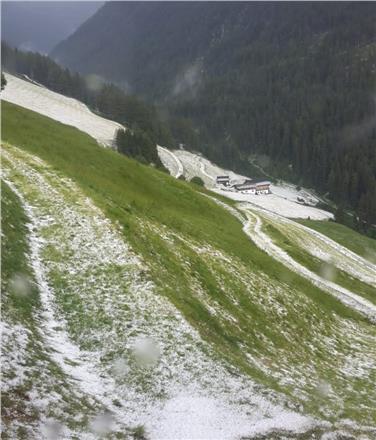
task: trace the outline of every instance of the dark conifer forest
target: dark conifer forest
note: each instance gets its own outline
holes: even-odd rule
[[[170,118],[172,131],[177,140],[203,152],[211,159],[245,173],[250,172],[249,155],[261,155],[267,158],[267,171],[277,177],[284,177],[326,193],[339,205],[357,210],[361,224],[376,223],[376,17],[376,3],[318,2],[304,3],[244,2],[149,3],[108,3],[74,34],[54,50],[53,54],[66,64],[84,72],[95,72],[112,79],[159,105]],[[89,55],[94,52],[100,54],[101,63]],[[109,25],[116,32],[108,34]]]
[[[153,107],[134,96],[128,95],[118,87],[110,83],[102,82],[95,78],[88,78],[60,66],[47,56],[38,53],[26,52],[14,49],[3,43],[2,48],[2,60],[3,68],[8,72],[20,75],[24,75],[56,92],[75,98],[85,103],[97,114],[116,121],[130,128],[130,132],[125,134],[124,130],[120,130],[117,139],[119,151],[146,163],[152,163],[162,168],[155,146],[157,143],[172,146],[172,137],[167,127],[160,120],[156,111]],[[138,141],[138,147],[132,146]]]
[[[88,92],[83,77],[62,69],[45,58],[34,59],[33,68],[21,67],[29,74],[53,89],[82,100],[104,115],[143,131],[151,141],[170,146],[182,143],[188,148],[201,151],[215,162],[245,174],[254,175],[261,166],[270,175],[314,188],[335,202],[341,210],[356,211],[355,225],[364,230],[376,221],[376,3],[314,2],[309,3],[239,2],[109,2],[69,38],[58,45],[51,54],[61,63],[83,74],[96,74],[118,85],[106,85],[97,93]],[[149,102],[149,107],[133,96],[125,95],[122,89]],[[42,63],[49,64],[49,73],[40,73]],[[30,55],[24,55],[25,64],[30,65]]]

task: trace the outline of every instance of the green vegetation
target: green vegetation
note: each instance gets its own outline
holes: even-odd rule
[[[94,414],[95,408],[82,395],[77,395],[61,370],[51,358],[39,329],[40,317],[40,300],[39,293],[30,264],[30,252],[28,238],[27,218],[18,198],[2,180],[1,191],[2,232],[1,249],[1,263],[2,275],[1,280],[2,322],[4,326],[2,333],[2,379],[3,385],[13,380],[14,385],[10,387],[2,386],[1,416],[4,429],[2,436],[4,440],[13,438],[27,440],[32,437],[29,430],[40,422],[41,408],[30,397],[30,393],[43,390],[44,395],[40,397],[46,400],[45,415],[63,423],[71,428],[79,430],[87,424],[87,418]],[[19,425],[13,436],[7,433],[7,427],[15,420],[19,421]],[[83,421],[81,416],[77,419],[77,414],[86,414]],[[48,402],[47,397],[51,395],[55,397]],[[28,371],[23,378],[25,367]],[[22,340],[27,341],[23,345]]]
[[[132,433],[135,440],[145,440],[147,439],[146,432],[144,426],[140,425],[131,430],[133,431]]]
[[[54,91],[77,99],[87,104],[92,110],[100,115],[118,122],[136,132],[132,142],[136,146],[129,148],[125,145],[126,141],[120,136],[119,150],[123,153],[146,162],[160,163],[154,147],[157,143],[168,146],[173,143],[169,130],[161,121],[154,108],[134,96],[125,94],[123,90],[113,84],[107,83],[98,77],[83,77],[60,66],[47,56],[38,53],[26,52],[11,48],[2,42],[2,67],[11,73],[27,76]]]
[[[299,223],[316,230],[361,256],[376,264],[376,240],[365,236],[341,224],[333,222],[309,220],[299,220]]]
[[[194,177],[190,180],[190,182],[202,187],[204,186],[204,182],[200,177],[196,176]]]
[[[268,256],[247,239],[238,220],[203,194],[207,194],[205,189],[173,178],[154,168],[148,167],[108,149],[103,149],[91,138],[78,130],[3,101],[3,137],[5,148],[14,154],[12,144],[46,161],[58,175],[72,179],[119,228],[136,253],[141,256],[160,295],[167,297],[211,345],[220,359],[224,359],[269,388],[283,392],[306,411],[320,417],[334,420],[340,410],[342,418],[351,418],[363,425],[374,423],[373,396],[369,391],[373,377],[366,376],[358,378],[332,373],[344,365],[349,355],[356,356],[358,352],[372,355],[374,326],[331,296],[321,291]],[[319,396],[314,389],[321,380],[328,381],[334,391],[328,396]],[[107,325],[100,316],[86,316],[80,323],[86,329],[93,325]],[[337,349],[334,351],[328,341],[335,341]],[[346,393],[346,404],[343,403],[342,393]],[[359,334],[368,335],[359,341]]]
[[[5,318],[8,313],[12,313],[12,317],[20,321],[27,321],[32,314],[34,308],[39,306],[39,298],[38,291],[33,280],[33,276],[27,260],[28,249],[27,236],[27,219],[18,199],[5,183],[2,182],[2,195],[1,199],[2,203],[2,231],[4,236],[1,242],[2,248],[2,270],[1,285],[3,304],[3,314]],[[15,277],[20,280],[20,289],[14,289],[14,285]],[[26,295],[19,295],[23,290]]]
[[[201,241],[210,243],[214,246],[240,258],[244,263],[267,272],[275,278],[286,270],[274,262],[272,266],[264,263],[270,259],[255,246],[246,240],[240,224],[238,220],[211,201],[197,193],[188,185],[156,170],[150,169],[129,159],[119,157],[118,153],[101,148],[93,139],[77,130],[54,121],[48,118],[3,101],[3,140],[23,148],[40,157],[77,182],[82,188],[89,195],[115,220],[121,220],[126,233],[137,248],[143,240],[138,241],[140,234],[137,216],[141,216]],[[292,274],[292,278],[301,279]],[[82,163],[87,164],[83,170]]]
[[[142,163],[149,164],[153,164],[158,166],[158,168],[163,168],[163,166],[158,155],[155,143],[143,132],[139,130],[126,130],[118,129],[116,137],[116,143],[119,152],[128,156],[134,158]]]
[[[272,2],[126,3],[109,2],[73,35],[57,47],[54,53],[63,63],[84,72],[95,72],[120,82],[125,78],[135,92],[162,106],[164,114],[171,115],[172,130],[179,141],[202,151],[215,162],[246,175],[252,172],[247,159],[253,152],[269,157],[268,173],[315,188],[337,202],[356,210],[363,230],[376,223],[376,132],[374,123],[375,107],[374,95],[375,87],[374,62],[376,54],[375,34],[376,8],[373,2],[317,2],[307,3]]]
[[[353,277],[344,271],[337,268],[331,263],[326,262],[318,258],[313,256],[293,242],[288,239],[281,231],[268,222],[264,228],[267,233],[279,247],[283,249],[296,261],[318,275],[343,287],[365,298],[376,305],[376,291],[375,287],[369,285]]]

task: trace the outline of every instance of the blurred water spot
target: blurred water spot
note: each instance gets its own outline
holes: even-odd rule
[[[323,397],[327,397],[331,392],[332,390],[331,386],[328,382],[321,380],[320,380],[317,385],[316,388],[317,393],[321,396]]]
[[[120,358],[115,359],[112,370],[114,375],[118,378],[122,378],[127,375],[129,371],[129,367],[128,363],[126,359],[122,357],[118,357]]]
[[[364,250],[364,257],[369,260],[374,264],[376,264],[376,252],[371,249],[367,247]]]
[[[160,349],[158,345],[155,341],[150,338],[146,337],[139,337],[135,342],[133,348],[133,355],[136,362],[139,366],[144,366],[149,367],[155,365],[159,360],[161,354]]]
[[[328,262],[326,262],[322,264],[320,268],[320,276],[326,280],[328,281],[335,282],[335,280],[337,276],[337,271],[335,267],[332,263]]]
[[[22,297],[25,297],[31,294],[32,290],[32,283],[28,276],[24,274],[20,273],[17,273],[11,278],[10,283],[10,290],[14,295]]]
[[[294,276],[292,272],[288,270],[285,270],[281,272],[280,277],[280,281],[288,284],[292,281],[293,277]]]
[[[103,436],[111,432],[113,428],[114,423],[114,419],[112,415],[109,411],[105,411],[96,415],[93,419],[90,424],[90,427],[93,433],[99,436]]]
[[[61,424],[58,421],[54,420],[47,420],[45,424],[41,428],[45,438],[49,440],[54,440],[61,439],[62,437],[63,432],[63,428]]]
[[[89,90],[94,91],[99,91],[102,87],[104,83],[104,81],[100,76],[93,74],[91,74],[85,77],[86,84]]]

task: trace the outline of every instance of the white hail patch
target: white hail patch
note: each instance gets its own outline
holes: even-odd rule
[[[263,217],[272,222],[277,228],[281,229],[288,238],[309,253],[314,256],[333,265],[338,268],[350,274],[354,277],[376,288],[376,265],[364,258],[356,254],[325,235],[319,232],[293,221],[264,210],[259,211]],[[376,289],[375,291],[375,300],[376,298]]]
[[[262,231],[262,221],[260,216],[256,214],[254,210],[249,209],[249,205],[238,205],[248,218],[248,222],[244,225],[243,230],[259,248],[263,250],[290,269],[306,278],[319,288],[331,294],[350,307],[367,316],[372,322],[376,322],[376,305],[343,287],[331,281],[321,277],[311,271],[301,264],[297,262],[282,249],[276,245],[268,235]]]
[[[170,173],[173,177],[178,178],[184,173],[183,167],[181,162],[173,152],[161,146],[157,145],[157,148],[158,154],[162,162],[166,169],[168,169]]]
[[[95,138],[99,143],[105,146],[113,146],[115,136],[118,129],[123,127],[117,123],[94,114],[86,105],[76,99],[70,98],[28,81],[23,80],[10,74],[6,73],[7,86],[1,93],[2,99],[34,111],[68,125],[75,127]]]
[[[151,439],[158,438],[169,430],[176,438],[189,438],[194,427],[186,422],[193,419],[198,410],[191,404],[198,403],[204,412],[195,431],[205,438],[232,438],[273,429],[306,430],[313,421],[281,406],[276,398],[262,396],[248,378],[230,374],[223,364],[213,360],[210,349],[176,309],[165,299],[157,294],[142,262],[124,241],[123,236],[81,192],[73,182],[56,174],[45,164],[32,156],[13,147],[8,147],[4,157],[6,176],[22,199],[33,228],[32,242],[33,266],[39,285],[44,310],[41,330],[49,346],[54,349],[53,358],[66,374],[76,379],[78,388],[110,409],[117,421],[114,429],[121,430],[127,426],[144,425]],[[148,341],[146,346],[154,346],[152,366],[137,362],[140,339]],[[146,348],[142,342],[141,352]]]
[[[334,217],[331,213],[315,207],[319,200],[317,196],[311,191],[304,189],[298,191],[295,186],[284,182],[276,184],[271,184],[271,194],[266,195],[264,194],[254,195],[218,188],[215,183],[217,175],[228,175],[231,181],[243,181],[246,177],[228,170],[226,170],[213,163],[201,155],[184,150],[177,150],[171,151],[164,149],[157,149],[163,163],[173,176],[177,177],[181,174],[189,180],[196,176],[200,177],[204,182],[206,187],[221,195],[240,202],[247,202],[271,211],[285,217],[307,219],[308,217],[315,220],[327,220]],[[304,205],[296,202],[298,197],[301,197],[308,202],[311,206]],[[177,163],[179,163],[179,173],[177,173]]]

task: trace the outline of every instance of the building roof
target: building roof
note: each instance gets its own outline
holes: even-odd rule
[[[231,178],[228,176],[224,175],[222,176],[218,176],[217,175],[216,180],[228,180]]]
[[[237,184],[233,186],[237,189],[256,189],[256,185],[251,183],[240,183],[242,184]]]
[[[265,185],[270,185],[271,183],[270,181],[263,179],[252,179],[252,183],[258,185],[264,184]]]

